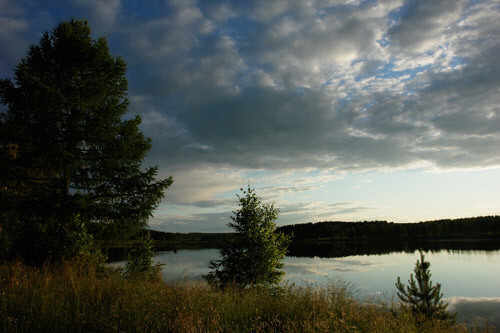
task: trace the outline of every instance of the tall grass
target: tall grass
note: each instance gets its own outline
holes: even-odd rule
[[[362,304],[351,298],[345,288],[332,285],[327,288],[297,287],[285,287],[273,289],[259,288],[240,290],[233,288],[215,290],[203,283],[183,283],[168,285],[158,280],[124,279],[119,272],[103,272],[80,262],[67,262],[61,265],[38,268],[28,267],[20,263],[12,263],[0,266],[0,331],[5,332],[222,332],[412,332],[474,332],[479,330],[467,329],[463,326],[445,327],[438,322],[429,322],[417,327],[412,314],[381,306]]]

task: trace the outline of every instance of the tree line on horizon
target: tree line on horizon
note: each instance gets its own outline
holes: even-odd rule
[[[292,241],[329,241],[333,240],[340,241],[360,241],[383,240],[391,240],[392,242],[409,240],[418,241],[440,239],[461,239],[465,238],[474,239],[494,239],[500,236],[500,216],[482,216],[476,217],[453,219],[444,219],[431,221],[412,223],[398,223],[382,221],[347,222],[329,221],[312,223],[305,223],[281,226],[276,230],[287,235],[292,235]]]
[[[291,256],[304,257],[318,256],[327,258],[332,257],[341,257],[355,255],[386,254],[396,252],[403,252],[412,253],[420,249],[427,251],[439,251],[443,250],[454,251],[490,251],[500,249],[500,216],[481,216],[468,218],[448,219],[405,224],[383,221],[337,222],[328,222],[304,223],[281,226],[276,228],[276,233],[284,233],[290,238],[290,242],[287,254]],[[142,234],[148,234],[155,242],[155,247],[160,250],[201,249],[206,248],[222,248],[225,244],[238,241],[239,235],[234,232],[222,232],[214,233],[192,232],[188,233],[166,232],[155,230],[144,230]],[[127,249],[117,244],[110,244],[107,249],[117,261],[126,257]]]

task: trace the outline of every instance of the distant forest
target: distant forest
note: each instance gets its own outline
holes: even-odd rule
[[[280,227],[278,231],[292,236],[292,243],[289,248],[289,255],[298,256],[340,257],[354,255],[381,254],[393,252],[412,252],[418,249],[433,251],[448,250],[452,251],[471,250],[491,251],[500,249],[500,216],[484,216],[480,217],[453,219],[447,219],[414,223],[396,223],[384,221],[346,222],[324,222],[297,224]]]
[[[453,219],[447,219],[414,223],[398,223],[383,221],[347,222],[323,222],[288,225],[278,228],[278,231],[293,236],[294,241],[303,240],[342,240],[346,241],[361,240],[391,239],[392,240],[413,240],[418,239],[422,240],[445,239],[489,239],[500,236],[500,216],[484,216],[480,217]]]

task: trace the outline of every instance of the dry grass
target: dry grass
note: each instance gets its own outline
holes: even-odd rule
[[[352,299],[343,287],[331,286],[323,289],[307,287],[285,287],[273,290],[262,288],[239,290],[230,288],[223,291],[215,290],[204,284],[188,283],[169,285],[159,281],[125,280],[118,272],[97,272],[93,267],[73,262],[56,267],[30,268],[18,262],[0,266],[0,332],[225,332],[405,332],[487,332],[486,328],[479,330],[467,329],[463,326],[443,327],[437,322],[430,322],[418,327],[414,324],[415,320],[409,313],[399,313],[393,309],[376,305],[364,305]]]

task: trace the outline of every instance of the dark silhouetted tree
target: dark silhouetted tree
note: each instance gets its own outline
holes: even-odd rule
[[[435,319],[445,321],[451,323],[455,323],[455,315],[450,313],[446,310],[448,305],[441,300],[443,296],[440,283],[433,285],[431,280],[430,263],[425,261],[424,254],[420,251],[420,260],[417,260],[414,270],[415,279],[412,273],[407,286],[402,283],[399,276],[396,281],[397,295],[402,302],[404,307],[408,307],[413,313],[422,318],[431,320]]]
[[[290,241],[289,237],[277,232],[275,222],[280,211],[271,204],[263,203],[252,188],[249,187],[245,190],[241,188],[242,196],[238,195],[239,209],[233,212],[232,221],[227,225],[235,230],[238,235],[236,240],[221,250],[221,259],[212,261],[210,265],[212,271],[205,277],[211,284],[221,287],[232,284],[242,288],[258,285],[271,285],[279,283],[284,273],[281,269],[283,265],[281,262],[285,255]]]
[[[103,237],[134,232],[144,226],[172,181],[171,177],[156,181],[157,167],[142,168],[141,164],[151,145],[151,140],[144,137],[138,127],[141,121],[139,116],[122,119],[128,109],[126,70],[126,64],[121,58],[111,56],[105,38],[92,39],[90,29],[85,21],[74,20],[60,24],[51,32],[44,33],[38,45],[31,46],[27,55],[16,67],[14,80],[4,79],[0,81],[0,101],[7,106],[0,119],[0,148],[3,154],[0,164],[0,225],[10,236],[10,242],[19,254],[36,261],[60,257],[67,254],[65,249],[72,246],[69,235],[77,231],[83,220],[86,229]],[[75,224],[75,215],[80,222]]]

